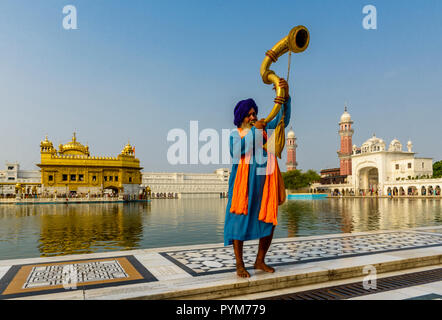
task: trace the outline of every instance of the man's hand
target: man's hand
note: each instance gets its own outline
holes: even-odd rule
[[[254,125],[257,129],[262,129],[266,127],[265,119],[263,119],[265,118],[261,119],[255,122]]]
[[[280,85],[278,86],[285,89],[286,97],[284,98],[288,98],[289,94],[289,88],[288,84],[285,79],[281,78],[278,84]],[[277,91],[276,90],[276,87],[274,83],[273,85],[273,90]]]
[[[288,84],[285,79],[281,78],[279,82],[279,86],[282,88],[288,89]]]

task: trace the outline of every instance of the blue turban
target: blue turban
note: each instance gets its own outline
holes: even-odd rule
[[[234,110],[234,124],[238,127],[240,127],[243,121],[248,114],[251,109],[253,108],[256,112],[257,115],[258,113],[258,108],[254,100],[252,99],[241,100],[235,107]]]

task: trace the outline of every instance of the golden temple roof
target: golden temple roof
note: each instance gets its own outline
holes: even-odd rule
[[[90,155],[89,151],[89,147],[87,145],[85,146],[77,141],[76,138],[76,134],[74,131],[73,135],[72,140],[68,143],[64,145],[60,144],[59,149],[59,154],[64,154],[68,155],[71,154],[75,155],[76,154],[80,154],[89,156]]]
[[[134,156],[135,148],[132,146],[131,146],[129,142],[128,143],[121,152],[122,155],[127,155]]]
[[[40,146],[41,153],[45,153],[54,154],[56,153],[55,147],[54,149],[52,142],[48,140],[47,134],[44,141],[41,141]]]
[[[41,141],[40,147],[48,147],[46,148],[50,147],[54,147],[53,146],[52,142],[48,140],[48,137],[47,134],[44,141]]]

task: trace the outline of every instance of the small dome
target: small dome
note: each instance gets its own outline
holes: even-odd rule
[[[291,139],[295,138],[295,133],[292,129],[291,127],[290,130],[287,134],[287,138],[290,138]]]
[[[368,139],[367,141],[363,143],[361,147],[362,153],[374,152],[379,151],[384,151],[385,149],[385,144],[384,140],[376,137],[375,134],[374,134],[372,138]]]
[[[51,141],[49,141],[47,136],[46,136],[44,141],[41,141],[41,142],[40,146],[43,147],[53,147],[53,145]]]
[[[136,149],[132,146],[131,146],[129,142],[128,143],[121,152],[121,154],[126,155],[134,155],[134,149]]]
[[[402,145],[399,140],[395,139],[394,138],[391,142],[388,150],[391,151],[402,151]]]
[[[342,115],[340,119],[340,122],[350,122],[351,120],[351,116],[346,110]]]
[[[74,131],[72,139],[68,144],[62,145],[60,144],[59,148],[59,152],[60,154],[71,155],[85,155],[89,156],[89,148],[87,145],[85,146],[78,142],[77,142],[76,138],[76,134]]]

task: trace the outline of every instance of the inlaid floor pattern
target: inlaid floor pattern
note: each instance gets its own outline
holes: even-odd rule
[[[401,250],[421,248],[442,245],[442,234],[420,232],[422,231],[401,231],[397,232],[390,232],[342,237],[338,236],[308,240],[296,240],[281,242],[274,241],[266,257],[266,264],[274,266],[341,258]],[[160,254],[185,270],[193,276],[198,276],[226,272],[231,272],[235,270],[235,259],[232,246],[214,248],[161,252]],[[253,266],[257,251],[257,244],[252,245],[244,245],[244,251],[243,256],[246,267]]]
[[[47,294],[69,290],[73,290],[89,288],[95,288],[154,281],[158,281],[134,256],[123,256],[108,258],[83,260],[23,265],[14,265],[8,271],[0,280],[0,299],[19,297],[40,294]]]

